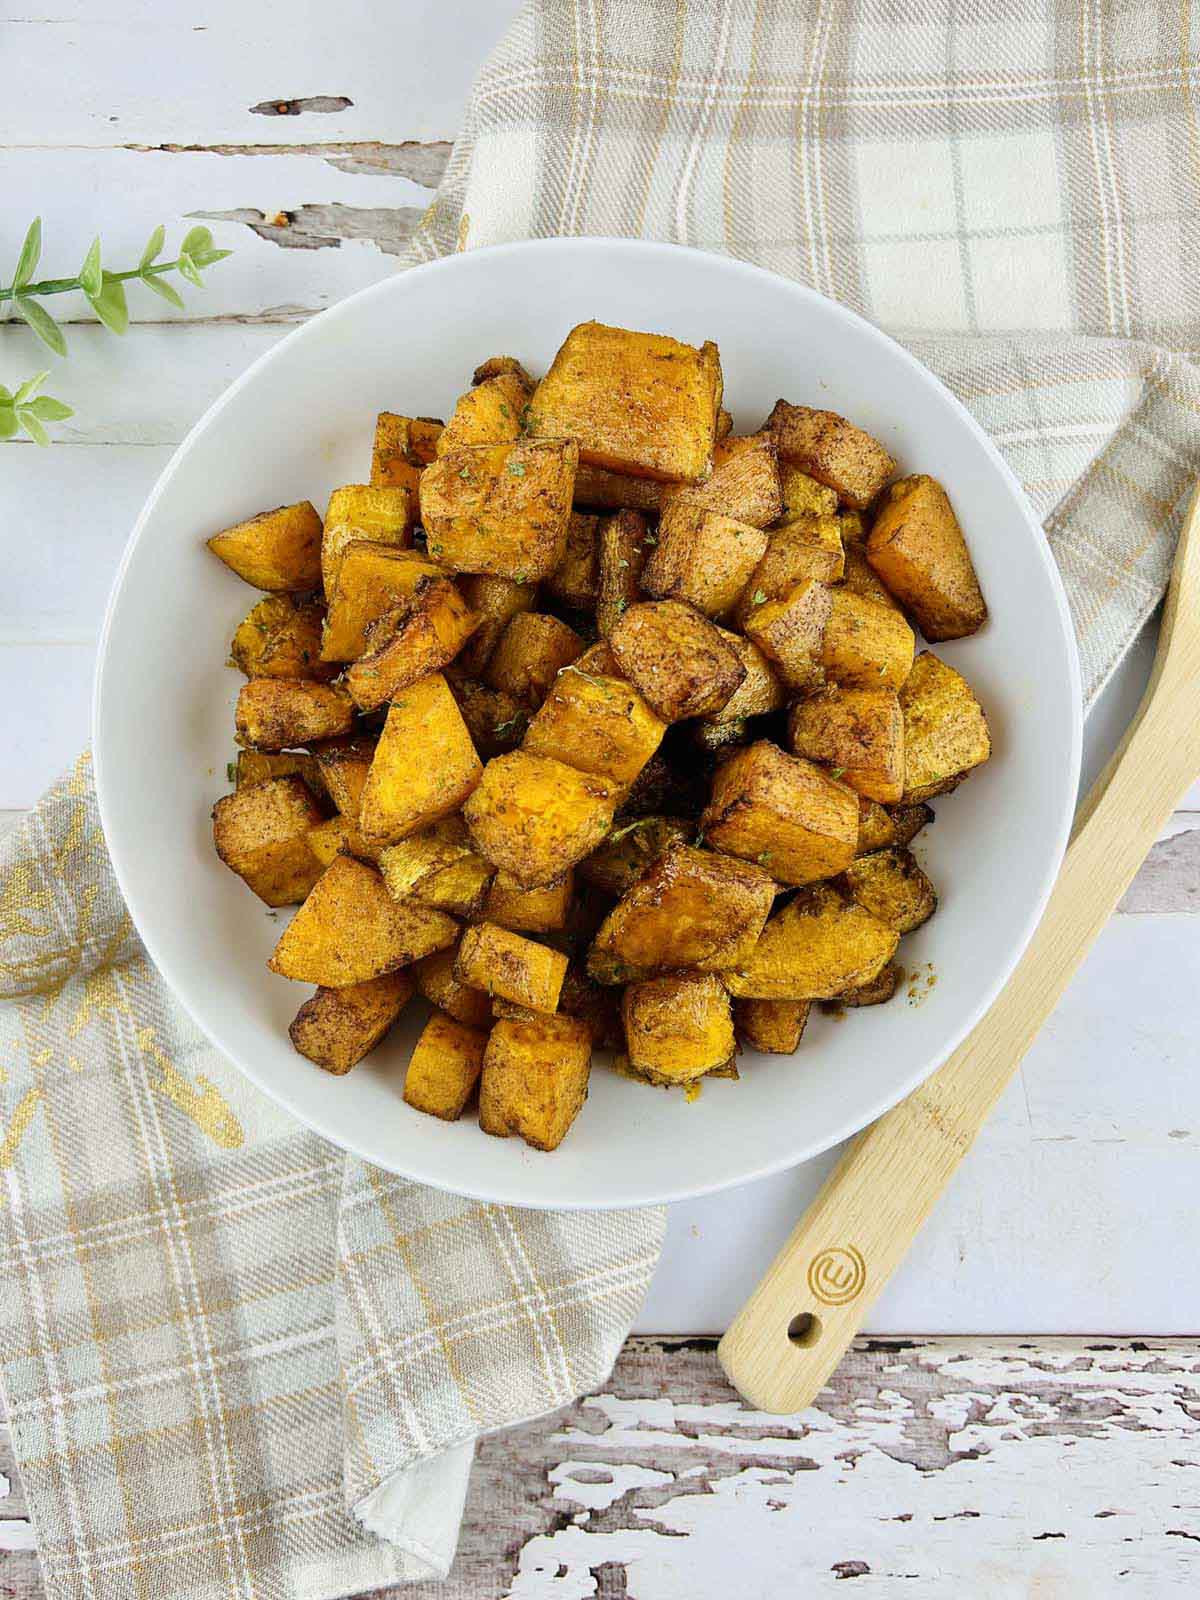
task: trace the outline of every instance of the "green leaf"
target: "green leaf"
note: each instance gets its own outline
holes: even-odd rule
[[[101,292],[103,281],[100,250],[100,239],[98,235],[93,241],[86,255],[79,275],[80,285],[86,295],[92,299]]]
[[[128,310],[123,282],[105,272],[102,289],[96,296],[88,295],[92,305],[102,323],[113,333],[121,335],[127,331],[129,321]]]
[[[50,438],[42,424],[29,407],[19,407],[16,412],[18,418],[25,431],[36,444],[44,448],[49,446]]]
[[[165,241],[165,227],[160,224],[155,228],[150,237],[139,261],[139,271],[142,271],[154,261],[161,252]]]
[[[191,258],[198,267],[206,267],[230,256],[233,252],[229,249],[219,249],[213,248],[191,253]]]
[[[24,409],[42,421],[64,421],[74,415],[74,408],[61,401],[49,396],[40,396],[28,404]]]
[[[18,430],[18,426],[15,410],[11,403],[0,402],[0,440],[11,439]]]
[[[213,244],[213,237],[209,228],[201,224],[188,231],[184,238],[180,247],[180,254],[193,257],[200,252],[211,249]]]
[[[25,381],[17,390],[15,397],[11,397],[16,405],[20,405],[32,399],[49,375],[49,370],[47,369]]]
[[[177,263],[178,270],[183,277],[197,287],[203,287],[203,281],[193,259],[186,253],[181,253]]]
[[[0,385],[0,405],[11,405],[13,401],[13,396],[11,391],[4,385]]]
[[[145,286],[172,305],[180,309],[184,308],[184,302],[177,289],[162,276],[149,276],[143,273],[141,279]]]
[[[41,220],[39,216],[31,222],[23,243],[15,271],[12,288],[18,291],[26,285],[31,279],[40,259],[41,251]]]
[[[64,335],[52,316],[32,297],[25,295],[18,295],[14,302],[18,314],[49,348],[60,356],[65,356],[67,347]]]

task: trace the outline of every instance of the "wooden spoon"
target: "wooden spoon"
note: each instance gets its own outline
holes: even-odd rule
[[[811,1404],[848,1347],[1004,1089],[1181,798],[1200,771],[1200,491],[1198,484],[1180,535],[1151,678],[1135,719],[1077,814],[1074,832],[1041,923],[1004,990],[968,1038],[920,1088],[856,1137],[721,1341],[717,1353],[728,1378],[752,1406],[771,1413],[793,1413]]]

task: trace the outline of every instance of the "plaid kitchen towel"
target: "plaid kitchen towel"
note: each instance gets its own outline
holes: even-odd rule
[[[251,1090],[180,1015],[131,930],[103,849],[85,760],[4,847],[0,867],[0,1147],[0,1368],[50,1594],[60,1600],[322,1600],[448,1569],[475,1436],[559,1405],[602,1382],[641,1298],[662,1234],[660,1212],[570,1216],[509,1211],[436,1194],[349,1161]],[[1152,4],[1120,9],[1085,0],[1041,8],[1013,0],[600,0],[534,0],[482,72],[441,189],[414,241],[410,259],[530,235],[605,233],[665,238],[738,255],[816,286],[899,333],[982,418],[1026,485],[1062,566],[1077,626],[1090,697],[1161,596],[1182,497],[1198,469],[1200,307],[1196,31],[1190,12]]]

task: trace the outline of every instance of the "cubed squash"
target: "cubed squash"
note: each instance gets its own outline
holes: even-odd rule
[[[677,600],[635,604],[625,611],[609,636],[609,644],[621,670],[662,720],[668,723],[718,712],[742,683],[746,672],[737,654],[711,621]]]
[[[859,831],[858,854],[864,854],[874,850],[887,847],[897,842],[896,829],[890,812],[877,802],[867,799],[859,794]]]
[[[493,923],[484,922],[465,928],[460,941],[454,969],[458,981],[480,989],[495,998],[507,1000],[536,1012],[552,1014],[556,1009],[568,962],[564,954]]]
[[[371,624],[409,598],[423,580],[444,575],[439,567],[417,551],[364,540],[354,540],[344,547],[334,586],[328,597],[328,609],[322,648],[322,660],[348,662],[356,660],[367,648],[367,630]]]
[[[802,890],[769,919],[752,954],[742,966],[723,975],[728,991],[737,998],[810,1000],[832,998],[872,980],[893,957],[900,936],[891,928],[823,882]]]
[[[497,867],[508,872],[526,888],[552,883],[594,849],[610,829],[619,788],[607,779],[579,772],[552,758],[534,755],[522,750],[495,757],[485,767],[479,786],[464,805],[463,814],[476,848]]]
[[[496,1021],[485,1051],[480,1090],[479,1124],[483,1132],[504,1138],[515,1133],[533,1148],[547,1151],[557,1149],[586,1100],[591,1060],[591,1034],[586,1022],[562,1015]]]
[[[669,337],[587,322],[571,330],[530,402],[529,432],[579,440],[580,460],[613,471],[657,480],[695,482],[709,472],[723,387],[717,347],[709,342],[698,349]]]
[[[268,964],[271,970],[287,978],[339,989],[394,971],[454,942],[459,926],[445,914],[410,901],[398,902],[390,895],[380,874],[371,866],[347,854],[339,854],[324,872],[282,935]]]
[[[327,681],[337,675],[337,665],[323,664],[320,658],[321,640],[325,609],[318,601],[309,600],[299,601],[289,594],[271,594],[254,606],[235,632],[231,645],[231,662],[249,678],[277,678]]]
[[[458,810],[479,782],[483,769],[461,714],[442,674],[432,674],[412,685],[391,703],[362,795],[360,826],[368,841],[395,843]]]
[[[480,619],[477,628],[459,655],[458,663],[468,676],[477,677],[483,673],[508,625],[517,614],[532,611],[538,596],[538,585],[534,583],[517,583],[508,578],[474,574],[463,574],[457,583],[467,605]]]
[[[594,609],[598,590],[598,546],[600,519],[599,515],[573,512],[570,518],[565,552],[559,564],[546,580],[546,590],[565,606],[581,611]]]
[[[522,418],[531,392],[525,380],[515,372],[500,372],[483,379],[460,397],[437,442],[435,454],[440,457],[457,448],[512,442],[520,436]]]
[[[300,903],[312,889],[323,868],[308,846],[308,832],[322,821],[322,813],[310,790],[299,776],[279,776],[245,787],[216,801],[212,814],[214,843],[218,856],[270,907]]]
[[[666,727],[637,690],[623,678],[594,675],[574,665],[556,676],[524,739],[523,748],[533,754],[552,757],[578,770],[610,778],[622,787],[631,784],[661,743]]]
[[[708,479],[693,485],[663,485],[660,507],[664,514],[671,505],[685,502],[696,508],[714,511],[759,529],[765,528],[781,516],[782,502],[778,461],[773,437],[765,431],[751,436],[730,437],[718,440],[713,450],[713,472]]]
[[[389,890],[399,899],[408,896],[462,918],[474,917],[482,909],[495,869],[472,849],[462,818],[456,815],[442,818],[429,827],[381,850],[378,864]]]
[[[904,478],[890,486],[875,516],[866,545],[867,560],[889,590],[914,617],[924,637],[932,643],[975,634],[987,619],[987,608],[963,533],[944,488],[934,478],[921,474]]]
[[[733,754],[714,774],[711,800],[700,821],[706,841],[712,848],[758,863],[778,882],[798,886],[836,875],[853,861],[858,841],[858,798],[854,791],[806,760],[786,754],[770,741],[761,740]]]
[[[488,1036],[485,1031],[467,1026],[451,1017],[435,1012],[430,1018],[414,1046],[405,1077],[403,1097],[407,1104],[418,1111],[447,1120],[457,1120],[462,1113],[480,1077]]]
[[[709,617],[722,617],[731,610],[767,549],[768,535],[747,523],[697,505],[680,495],[666,508],[659,523],[658,542],[643,570],[641,584],[645,593],[657,598],[684,601]]]
[[[729,1063],[737,1051],[729,998],[719,978],[705,974],[676,974],[630,984],[623,995],[622,1012],[629,1063],[635,1073],[651,1082],[667,1086],[689,1083]]]
[[[371,624],[366,631],[366,652],[350,666],[345,682],[354,701],[362,710],[372,710],[391,700],[414,682],[451,664],[482,619],[470,609],[456,585],[447,578],[423,578],[409,598]]]
[[[904,725],[905,751],[904,805],[922,801],[955,788],[970,772],[990,758],[991,742],[986,716],[969,685],[958,672],[927,651],[917,658],[899,696]]]
[[[782,400],[777,402],[766,425],[775,438],[780,458],[836,491],[840,500],[852,509],[861,510],[870,505],[895,470],[895,461],[878,441],[834,412],[792,405]]]
[[[809,580],[825,583],[835,582],[843,572],[844,558],[836,518],[800,517],[794,522],[771,531],[765,552],[733,607],[732,620],[737,627],[745,629],[747,622],[764,603],[777,599],[797,585]]]
[[[822,516],[835,516],[838,510],[837,491],[821,483],[792,463],[780,460],[779,471],[782,501],[781,521],[787,522],[803,513],[811,513]]]
[[[272,592],[295,592],[315,590],[320,587],[321,519],[310,502],[305,501],[264,512],[213,535],[207,542],[209,548],[234,572],[253,587]]]
[[[625,510],[601,520],[597,538],[597,590],[595,612],[597,629],[602,639],[608,637],[628,607],[639,596],[641,575],[655,536],[650,535],[645,517],[638,510]]]
[[[852,544],[844,545],[845,565],[841,583],[847,591],[895,610],[901,609],[868,561],[863,546]]]
[[[319,802],[328,800],[328,791],[319,767],[317,755],[305,751],[265,752],[244,749],[239,751],[236,760],[226,771],[238,790],[277,777],[298,776],[303,779]]]
[[[360,820],[362,793],[375,751],[376,741],[363,739],[320,751],[315,758],[326,790],[340,813],[356,826]]]
[[[497,872],[491,882],[482,914],[486,921],[515,932],[542,933],[564,930],[568,925],[574,890],[574,874],[569,870],[559,881],[543,886],[525,888],[506,872]]]
[[[631,510],[641,513],[655,514],[659,511],[664,492],[673,486],[650,479],[614,472],[581,461],[576,475],[574,495],[574,502],[577,507],[601,511]]]
[[[915,646],[914,632],[899,611],[852,593],[843,587],[830,589],[831,607],[822,638],[819,662],[829,679],[848,687],[900,689],[912,669]]]
[[[277,751],[348,733],[354,724],[354,704],[342,687],[310,680],[262,678],[249,680],[240,690],[235,711],[235,729],[238,743],[249,748]]]
[[[738,999],[733,1003],[733,1017],[736,1036],[750,1049],[771,1054],[793,1054],[799,1046],[809,1017],[811,1002],[803,1000]]]
[[[743,624],[744,633],[770,660],[788,689],[798,693],[819,682],[824,636],[832,612],[834,592],[824,583],[809,579],[797,583],[776,598],[760,598],[762,591],[753,591],[751,609]]]
[[[393,548],[409,548],[412,544],[412,529],[417,501],[408,486],[378,486],[354,484],[332,490],[326,512],[321,554],[322,582],[327,598],[333,594],[346,547],[356,541],[376,543]]]
[[[405,488],[411,494],[413,507],[417,504],[421,464],[414,450],[412,433],[413,419],[403,415],[385,411],[378,413],[374,437],[370,477],[371,487]]]
[[[589,856],[578,865],[578,875],[583,881],[608,894],[620,897],[671,845],[688,843],[696,830],[693,824],[683,819],[648,814],[616,827]]]
[[[339,814],[323,821],[309,831],[307,838],[309,848],[324,869],[339,853],[347,853],[366,861],[378,864],[379,848],[369,844],[362,836],[356,824],[343,815]]]
[[[455,974],[458,942],[421,959],[413,968],[419,992],[434,1005],[456,1020],[474,1028],[487,1028],[493,1020],[492,999],[482,990],[462,982]]]
[[[868,982],[846,990],[834,1000],[822,1002],[822,1008],[835,1014],[840,1013],[843,1008],[861,1008],[886,1003],[893,998],[903,977],[903,971],[896,962],[889,962],[876,976]]]
[[[574,439],[553,438],[454,449],[441,456],[422,474],[420,503],[430,556],[456,571],[504,576],[520,583],[539,580],[553,572],[565,554],[578,449]]]
[[[576,660],[585,648],[583,639],[563,621],[544,613],[520,611],[512,618],[490,658],[485,675],[487,686],[511,696],[529,709],[539,707],[560,671]]]
[[[534,384],[523,364],[517,359],[508,355],[501,354],[487,358],[474,369],[471,383],[478,385],[496,377],[507,374],[517,377],[527,391],[532,391]]]
[[[910,851],[902,847],[893,847],[858,856],[838,879],[838,886],[848,897],[901,935],[914,931],[934,914],[938,904],[936,891]]]
[[[321,987],[301,1006],[289,1029],[290,1040],[298,1053],[330,1073],[342,1076],[364,1058],[385,1036],[414,992],[415,984],[409,971],[396,971],[357,984],[336,988]]]
[[[933,809],[923,801],[890,807],[888,812],[893,836],[880,842],[876,849],[888,844],[908,846],[917,835],[936,818]],[[860,834],[860,850],[862,845]]]
[[[459,678],[455,667],[447,680],[478,752],[485,761],[520,746],[532,714],[510,695],[469,679]]]
[[[765,715],[782,708],[787,700],[784,685],[769,660],[753,641],[722,628],[721,635],[739,657],[745,671],[743,682],[721,709],[707,718],[701,726],[708,725],[715,729],[736,723],[741,724],[749,717]]]
[[[794,753],[828,768],[860,795],[883,803],[899,801],[903,790],[904,770],[903,721],[897,694],[891,689],[846,688],[830,684],[792,706],[788,726],[788,744]]]

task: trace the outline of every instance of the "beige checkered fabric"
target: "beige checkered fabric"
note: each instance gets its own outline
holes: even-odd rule
[[[475,1436],[556,1406],[602,1381],[641,1298],[662,1234],[659,1212],[570,1217],[505,1211],[438,1195],[346,1160],[253,1092],[183,1019],[145,958],[115,892],[83,763],[0,854],[0,1178],[0,1373],[53,1600],[324,1600],[447,1568]],[[899,333],[979,415],[1028,489],[1066,578],[1091,697],[1160,598],[1182,498],[1198,466],[1200,275],[1196,269],[1200,14],[1152,3],[1118,9],[1085,0],[1038,8],[1021,0],[691,0],[534,0],[482,72],[442,188],[414,242],[413,258],[533,235],[608,233],[668,239],[741,256],[815,286]]]

